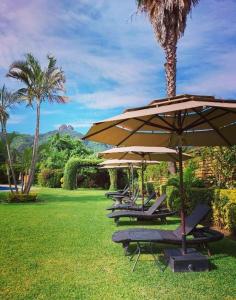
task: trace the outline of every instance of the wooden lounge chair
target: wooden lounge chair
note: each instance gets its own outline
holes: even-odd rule
[[[143,220],[148,221],[153,221],[159,219],[162,221],[167,219],[166,218],[166,217],[175,214],[175,212],[170,211],[167,209],[162,210],[158,210],[163,202],[166,198],[166,196],[164,193],[163,195],[159,197],[153,205],[146,211],[129,211],[131,210],[116,211],[112,213],[107,215],[110,218],[114,218],[114,220],[118,225],[120,217],[121,218],[127,217],[131,218],[135,218],[139,221]]]
[[[131,229],[120,231],[115,232],[112,237],[112,240],[117,243],[121,243],[127,252],[130,243],[134,242],[138,244],[141,243],[159,243],[181,245],[182,241],[181,226],[180,226],[175,230],[168,230],[146,229],[138,228],[140,229]],[[207,248],[209,253],[208,243],[217,241],[223,238],[224,236],[223,234],[215,230],[205,227],[197,228],[197,226],[206,216],[209,213],[210,209],[206,204],[199,204],[194,210],[190,216],[186,217],[186,232],[187,238],[186,242],[188,246],[191,245],[199,245]]]
[[[138,211],[142,211],[143,209],[142,205],[136,205],[135,203],[136,201],[133,203],[115,204],[107,209],[107,210],[111,210],[112,212],[116,210],[129,210]],[[152,199],[155,199],[156,195],[156,192],[152,192],[147,198],[144,203],[144,210],[147,210],[149,208],[149,204]]]
[[[128,204],[132,204],[131,205],[135,203],[138,197],[139,193],[139,189],[137,186],[133,194],[132,193],[122,194],[119,195],[119,194],[112,196],[112,200],[115,202],[114,205],[125,204],[130,203]]]
[[[127,184],[124,188],[124,189],[116,191],[113,191],[105,193],[105,195],[107,198],[111,198],[116,195],[128,195],[129,191],[129,185]]]

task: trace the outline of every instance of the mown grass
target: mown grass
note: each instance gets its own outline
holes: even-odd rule
[[[40,202],[35,204],[0,204],[0,299],[116,299],[232,299],[236,299],[236,242],[225,238],[223,241],[210,245],[214,255],[210,258],[213,270],[203,273],[173,273],[168,269],[162,272],[156,267],[150,255],[143,255],[141,260],[138,264],[135,272],[131,273],[131,264],[124,255],[121,247],[111,241],[111,235],[117,229],[112,220],[106,218],[107,211],[104,209],[112,202],[104,197],[104,191],[92,190],[65,191],[58,189],[39,189]],[[178,222],[177,218],[172,218],[169,225],[152,225],[151,228],[175,228]],[[126,222],[119,229],[134,227]],[[2,192],[0,197],[4,197]]]

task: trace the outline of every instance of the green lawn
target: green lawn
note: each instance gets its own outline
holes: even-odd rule
[[[214,255],[210,259],[213,267],[212,271],[204,273],[173,273],[168,269],[162,272],[156,267],[150,255],[143,255],[141,260],[138,264],[135,272],[131,273],[131,264],[124,255],[121,246],[111,242],[112,233],[117,229],[112,220],[107,218],[105,208],[112,202],[103,196],[105,191],[90,190],[66,191],[58,189],[39,189],[40,202],[36,204],[0,204],[0,299],[102,299],[129,299],[236,299],[236,242],[228,239],[211,245],[211,249]],[[177,220],[172,217],[170,225],[152,225],[152,228],[173,228],[177,226]],[[120,225],[118,229],[124,229],[135,225]]]

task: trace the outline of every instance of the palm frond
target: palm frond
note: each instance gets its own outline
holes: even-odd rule
[[[136,0],[138,10],[147,14],[153,27],[159,42],[164,48],[170,37],[170,35],[177,40],[183,35],[186,27],[187,17],[190,12],[191,12],[192,8],[198,4],[200,0]]]

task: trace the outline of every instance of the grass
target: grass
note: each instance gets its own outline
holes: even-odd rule
[[[112,202],[104,197],[104,191],[92,190],[65,191],[58,189],[39,189],[40,202],[36,204],[0,204],[0,262],[0,299],[51,299],[129,299],[236,299],[236,242],[226,238],[222,241],[210,245],[213,255],[210,260],[213,268],[210,272],[200,273],[173,273],[168,269],[162,272],[156,267],[150,255],[143,255],[134,273],[130,273],[132,265],[124,255],[121,246],[111,242],[111,235],[117,228],[112,220],[107,218],[105,208]],[[169,225],[152,225],[151,228],[176,228],[178,219],[172,218]],[[119,226],[119,230],[131,227],[127,222]],[[0,197],[4,197],[4,193],[0,193]]]

